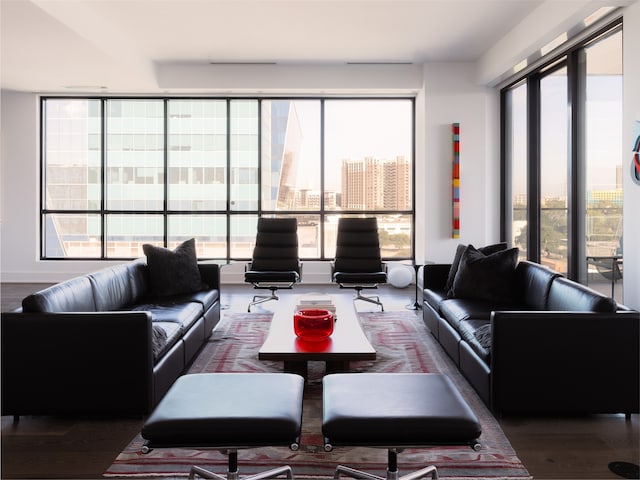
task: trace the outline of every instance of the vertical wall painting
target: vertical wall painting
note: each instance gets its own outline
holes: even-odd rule
[[[635,184],[640,185],[640,120],[636,120],[634,129],[633,134],[634,141],[632,149],[633,154],[632,157],[630,173],[632,179]]]
[[[452,225],[452,238],[460,238],[460,123],[453,123],[452,126],[452,204],[453,208]]]

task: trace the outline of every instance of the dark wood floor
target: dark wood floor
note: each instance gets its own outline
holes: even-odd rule
[[[2,417],[2,467],[1,478],[71,478],[98,479],[118,454],[140,430],[143,420],[139,418],[62,418],[27,416],[14,425],[12,417]],[[638,414],[627,420],[621,415],[592,415],[588,416],[550,418],[508,417],[499,418],[499,422],[520,458],[535,479],[596,479],[621,478],[609,471],[608,464],[615,461],[624,461],[638,464],[640,459],[640,431]],[[25,295],[46,286],[39,284],[1,284],[1,311],[18,306]],[[379,292],[387,310],[403,309],[415,299],[413,286],[406,289],[383,287]],[[253,292],[243,285],[229,286],[223,287],[222,302],[224,308],[244,310]],[[326,286],[305,286],[305,290],[322,292],[336,287]],[[269,303],[263,307],[270,310]]]

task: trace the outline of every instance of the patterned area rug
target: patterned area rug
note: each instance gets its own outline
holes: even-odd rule
[[[387,312],[359,314],[362,325],[377,353],[376,361],[351,362],[351,370],[357,372],[438,372],[449,375],[480,420],[482,425],[481,450],[477,452],[468,447],[445,447],[425,449],[408,449],[399,454],[400,476],[434,463],[441,478],[471,479],[492,479],[531,478],[517,456],[495,419],[427,330],[420,318],[412,311],[391,311]],[[309,375],[303,407],[303,432],[300,451],[294,452],[284,447],[261,448],[239,451],[239,473],[243,476],[284,464],[290,464],[296,477],[321,478],[332,477],[337,463],[385,476],[387,450],[371,448],[337,448],[329,453],[324,452],[321,431],[321,381],[324,370],[323,362],[310,362]],[[282,370],[282,362],[266,362],[258,360],[257,353],[265,339],[272,315],[261,313],[232,313],[225,311],[222,320],[190,369],[188,373],[223,372],[277,372]],[[158,449],[146,454],[141,454],[142,438],[138,435],[117,458],[105,473],[104,477],[186,477],[192,464],[225,475],[227,457],[217,451],[201,451],[178,449]]]

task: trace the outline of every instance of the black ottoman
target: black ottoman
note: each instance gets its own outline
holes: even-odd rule
[[[325,376],[323,380],[323,431],[326,452],[337,446],[383,447],[388,449],[387,479],[394,480],[398,478],[397,455],[403,448],[458,445],[468,445],[477,450],[481,447],[477,440],[481,433],[481,427],[475,415],[447,376],[438,374],[363,373],[359,374],[336,374]],[[343,474],[355,478],[377,480],[381,477],[340,465],[336,470],[336,480]],[[431,475],[433,479],[438,479],[436,466],[430,466],[401,478],[406,479],[416,479]]]
[[[154,448],[175,448],[216,449],[228,455],[228,469],[226,477],[208,471],[196,466],[192,467],[189,478],[199,477],[234,480],[238,478],[237,449],[267,446],[287,446],[293,450],[298,450],[301,428],[304,379],[299,375],[280,373],[213,373],[184,375],[177,380],[146,421],[141,433],[146,442],[143,448],[143,454]],[[289,478],[293,478],[290,466],[284,466],[245,478],[250,479],[272,478],[284,474]]]

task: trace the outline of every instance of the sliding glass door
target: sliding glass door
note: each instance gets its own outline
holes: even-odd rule
[[[622,175],[623,147],[621,142],[622,120],[622,24],[617,23],[528,73],[502,90],[503,222],[503,237],[521,250],[521,257],[544,264],[570,278],[584,282],[619,282],[622,278]],[[610,293],[612,283],[601,289]]]

